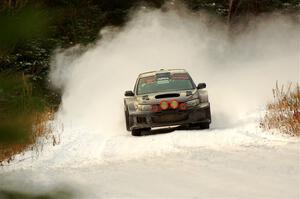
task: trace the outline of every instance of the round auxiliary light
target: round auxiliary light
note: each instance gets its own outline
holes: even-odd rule
[[[160,108],[163,110],[167,110],[169,106],[168,102],[163,100],[163,101],[160,102]]]
[[[179,105],[179,104],[176,100],[172,100],[170,103],[170,107],[173,109],[177,109]]]

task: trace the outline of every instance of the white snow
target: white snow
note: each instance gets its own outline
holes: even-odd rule
[[[116,135],[104,137],[88,129],[65,128],[61,144],[55,147],[49,146],[35,159],[27,159],[20,162],[16,161],[9,166],[3,167],[0,172],[0,188],[5,189],[37,193],[41,193],[57,189],[71,190],[75,198],[296,198],[300,198],[300,142],[299,138],[263,132],[256,125],[257,118],[252,116],[244,119],[249,121],[233,128],[221,129],[182,131],[176,131],[164,134],[160,134],[141,137],[133,137],[125,130],[123,135]]]

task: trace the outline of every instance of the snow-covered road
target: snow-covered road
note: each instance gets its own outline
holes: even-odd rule
[[[54,147],[49,146],[35,159],[27,159],[2,168],[0,172],[0,189],[40,193],[58,189],[70,190],[75,198],[294,198],[300,198],[300,140],[296,138],[263,132],[254,124],[254,118],[250,118],[253,122],[248,124],[242,123],[237,127],[225,129],[215,129],[200,131],[176,131],[168,133],[139,137],[132,137],[128,134],[111,136],[104,138],[95,132],[79,130],[74,128],[65,130],[62,136],[62,143]]]

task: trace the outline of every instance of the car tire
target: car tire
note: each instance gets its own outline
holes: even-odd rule
[[[151,128],[144,128],[142,129],[134,129],[130,132],[132,132],[132,136],[139,136],[147,134],[146,135],[151,131]]]
[[[125,112],[126,127],[127,131],[130,131],[130,126],[131,128],[132,123],[130,119],[130,117],[127,109]]]
[[[141,134],[142,130],[140,129],[133,129],[131,132],[132,136],[141,136]]]
[[[200,125],[200,129],[209,129],[210,123],[201,123]]]

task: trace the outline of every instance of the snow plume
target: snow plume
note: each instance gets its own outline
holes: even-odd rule
[[[192,13],[186,9],[170,8],[151,10],[143,8],[133,14],[126,26],[120,29],[109,27],[100,30],[100,40],[95,44],[82,51],[78,46],[65,50],[59,50],[53,59],[52,68],[50,76],[54,85],[63,90],[62,102],[58,117],[62,117],[64,121],[71,121],[72,125],[76,125],[93,129],[103,135],[126,134],[123,109],[123,91],[133,89],[138,73],[165,68],[186,68],[196,83],[206,82],[211,104],[213,120],[212,127],[219,128],[230,126],[238,122],[243,115],[256,111],[265,105],[267,101],[272,99],[272,90],[277,80],[281,83],[292,82],[299,82],[299,37],[300,33],[299,20],[295,23],[288,17],[275,14],[257,18],[249,23],[248,27],[238,34],[231,35],[227,25],[212,16],[202,13]]]

